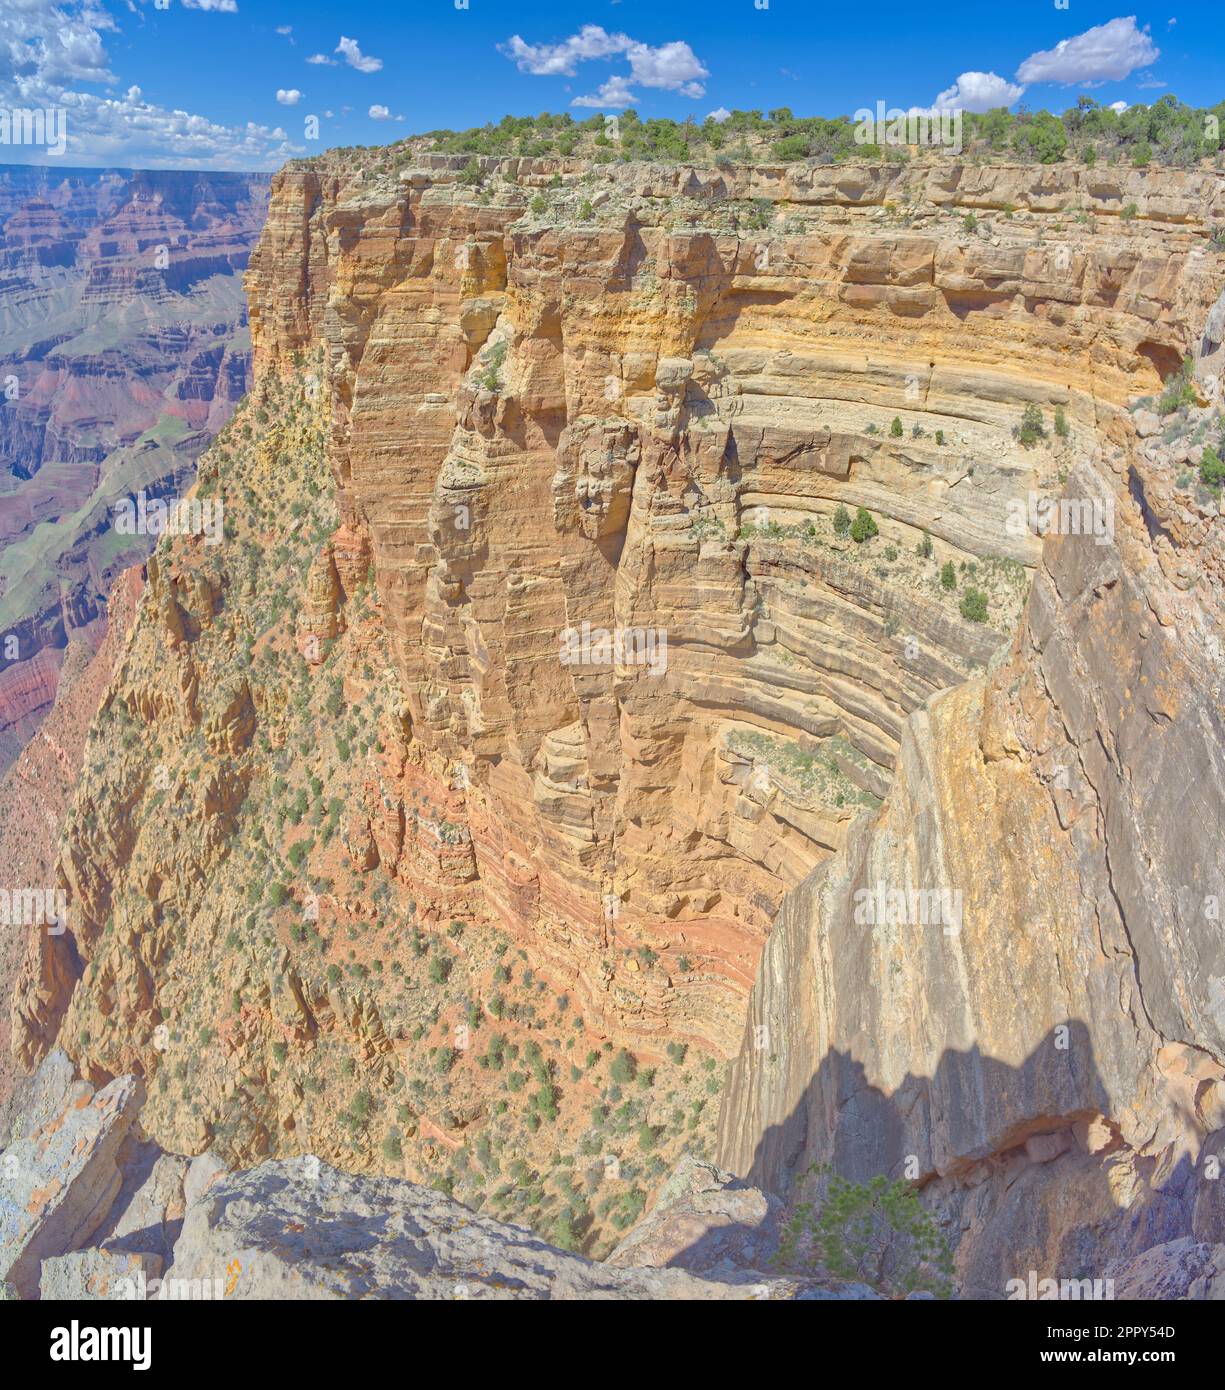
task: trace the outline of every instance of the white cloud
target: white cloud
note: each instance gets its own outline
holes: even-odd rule
[[[373,73],[382,69],[383,63],[381,59],[370,56],[363,55],[356,40],[342,36],[335,50],[336,53],[341,54],[348,65],[363,73]]]
[[[276,93],[276,99],[278,103],[287,106],[295,106],[302,100],[303,94],[299,89],[278,89]]]
[[[336,62],[333,58],[321,53],[309,56],[306,60],[307,64],[318,65],[338,66]]]
[[[1121,80],[1136,69],[1150,65],[1161,55],[1147,29],[1137,29],[1135,16],[1113,19],[1072,38],[1063,40],[1052,49],[1034,53],[1021,64],[1015,76],[1023,83],[1051,82],[1072,85],[1094,81]]]
[[[185,8],[211,12],[238,13],[238,7],[236,0],[181,0]]]
[[[515,63],[520,71],[539,76],[575,76],[579,63],[622,57],[629,61],[630,74],[612,74],[596,92],[573,99],[572,105],[588,107],[629,105],[636,99],[631,86],[671,91],[696,100],[706,94],[703,81],[710,73],[687,42],[677,40],[653,47],[623,33],[609,34],[599,25],[588,24],[560,43],[531,45],[516,34],[498,49]]]
[[[707,119],[712,120],[717,123],[721,124],[731,117],[731,111],[725,107],[721,106],[708,114]]]
[[[612,75],[595,92],[574,98],[570,105],[586,108],[597,108],[610,107],[623,108],[632,105],[637,98],[629,86],[629,79],[622,75]]]
[[[66,114],[67,147],[62,161],[64,165],[164,168],[269,169],[292,156],[307,153],[305,146],[292,144],[283,130],[249,122],[234,127],[199,114],[147,102],[139,86],[128,84],[122,95],[102,96],[82,88],[117,85],[103,37],[118,30],[113,18],[93,0],[6,0],[0,8],[0,108],[62,108]],[[10,161],[54,162],[41,147],[5,146],[4,157]]]
[[[276,27],[275,32],[280,36],[287,37],[291,35],[293,31],[293,25],[282,25]]]
[[[1012,105],[1024,94],[1024,87],[1013,84],[993,72],[968,71],[961,74],[951,86],[938,94],[931,108],[936,111],[953,111],[958,109],[978,113]]]
[[[1109,104],[1109,108],[1117,113],[1121,113],[1129,108],[1129,103],[1123,100],[1119,100]]]
[[[512,36],[499,50],[516,61],[519,70],[536,75],[575,75],[577,62],[615,56],[625,51],[625,46],[631,42],[626,35],[610,35],[600,26],[588,23],[576,34],[557,44],[528,45],[519,35]]]
[[[375,104],[370,106],[368,113],[369,118],[378,121],[383,121],[391,119],[391,114],[388,107],[384,105]]]

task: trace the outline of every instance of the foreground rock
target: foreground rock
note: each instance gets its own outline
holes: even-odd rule
[[[481,1216],[435,1190],[405,1180],[347,1175],[308,1155],[229,1174],[211,1152],[192,1159],[162,1152],[140,1133],[138,1121],[143,1089],[137,1077],[120,1077],[98,1091],[75,1077],[66,1056],[56,1048],[24,1087],[25,1105],[13,1121],[14,1139],[0,1157],[5,1179],[0,1196],[0,1279],[17,1297],[55,1300],[220,1299],[871,1299],[877,1296],[864,1285],[823,1286],[811,1280],[771,1277],[752,1265],[767,1261],[779,1204],[710,1167],[689,1159],[665,1186],[653,1211],[624,1243],[617,1264],[605,1266],[552,1247],[524,1229]]]
[[[144,1094],[137,1077],[118,1078],[96,1094],[81,1082],[67,1089],[65,1107],[9,1146],[3,1154],[4,1181],[0,1189],[0,1279],[10,1283],[22,1298],[37,1295],[42,1259],[84,1246],[102,1225],[123,1185],[120,1155]]]
[[[256,1169],[222,1178],[188,1213],[167,1279],[172,1288],[190,1289],[222,1281],[231,1297],[241,1299],[348,1299],[352,1298],[573,1300],[578,1299],[850,1299],[876,1297],[861,1284],[831,1290],[805,1281],[743,1271],[720,1278],[703,1278],[681,1268],[611,1268],[553,1248],[524,1229],[491,1220],[430,1189],[403,1180],[366,1178],[342,1173],[309,1157],[265,1163]]]
[[[687,1155],[663,1186],[654,1207],[607,1258],[608,1265],[630,1268],[677,1266],[693,1271],[709,1272],[767,1268],[777,1248],[783,1203],[776,1197],[770,1196],[712,1165]]]

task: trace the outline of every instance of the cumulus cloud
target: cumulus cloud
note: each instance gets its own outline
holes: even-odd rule
[[[337,66],[336,60],[322,53],[318,53],[307,57],[306,62],[313,65],[320,65]]]
[[[282,26],[277,26],[275,32],[280,36],[287,37],[291,35],[293,31],[293,25],[280,25]]]
[[[368,113],[369,118],[378,121],[383,121],[391,119],[391,114],[389,108],[384,105],[375,104],[370,106]]]
[[[586,108],[624,108],[633,104],[636,98],[629,85],[629,79],[621,75],[612,75],[595,92],[577,97],[570,103],[574,106]]]
[[[721,124],[731,117],[731,111],[725,107],[721,106],[708,114],[707,119],[712,120],[717,123]]]
[[[1129,109],[1129,103],[1123,100],[1119,100],[1109,104],[1109,108],[1117,113],[1121,113]]]
[[[514,61],[520,71],[538,76],[576,76],[579,63],[623,57],[629,64],[629,74],[612,74],[595,92],[574,98],[573,105],[586,107],[627,106],[635,100],[633,86],[676,92],[696,101],[706,93],[703,81],[710,73],[688,43],[679,40],[652,47],[623,33],[609,34],[599,25],[589,24],[557,44],[529,44],[517,33],[498,48],[504,55]]]
[[[303,94],[299,89],[278,89],[276,93],[276,99],[278,103],[287,106],[295,106],[302,100]]]
[[[515,61],[520,71],[538,75],[558,75],[575,76],[579,62],[595,59],[612,57],[624,52],[624,45],[631,41],[624,35],[610,35],[600,26],[588,23],[576,34],[556,44],[528,44],[518,35],[513,36],[498,49]]]
[[[1025,83],[1050,82],[1068,85],[1123,79],[1136,69],[1150,65],[1159,57],[1160,51],[1153,42],[1147,26],[1142,30],[1137,27],[1135,16],[1114,19],[1057,44],[1053,49],[1034,53],[1021,64],[1016,74],[1018,81]]]
[[[938,112],[960,110],[977,113],[1012,105],[1024,94],[1024,87],[1012,83],[992,72],[970,71],[961,74],[951,86],[938,94],[931,109]]]
[[[106,53],[105,36],[118,31],[114,20],[92,0],[20,0],[0,6],[0,107],[36,109],[59,108],[66,112],[67,147],[63,161],[66,165],[191,168],[269,169],[307,150],[290,142],[284,130],[250,122],[233,127],[199,114],[147,102],[139,86],[129,84],[122,95],[99,95],[83,88],[114,85],[119,81]],[[39,147],[5,146],[6,160],[45,162],[48,153]],[[228,9],[224,3],[204,4],[202,0],[193,8]]]
[[[384,64],[381,59],[365,55],[361,51],[358,42],[354,39],[342,36],[335,51],[342,56],[347,64],[360,72],[369,74],[380,71]]]

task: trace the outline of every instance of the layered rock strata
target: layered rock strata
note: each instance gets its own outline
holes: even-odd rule
[[[270,371],[322,341],[333,404],[330,456],[346,521],[369,541],[416,743],[437,786],[463,769],[466,824],[485,898],[546,961],[574,976],[585,1006],[642,1031],[669,1029],[730,1047],[763,937],[783,895],[844,842],[852,818],[887,789],[906,719],[934,693],[981,669],[1012,631],[1040,545],[1031,528],[1009,526],[1010,507],[1055,490],[1079,457],[1095,455],[1112,411],[1175,367],[1215,294],[1206,230],[1223,197],[1218,175],[954,167],[710,170],[484,160],[480,193],[459,178],[461,161],[435,157],[388,178],[325,159],[278,175],[268,226],[247,278],[257,365]],[[988,623],[968,622],[936,577],[946,564],[990,592]],[[837,511],[869,509],[881,534],[862,547],[833,530]],[[1013,436],[1026,404],[1046,410],[1049,448],[1023,449]],[[565,635],[638,632],[640,653],[578,642],[567,665]],[[625,953],[643,943],[663,961],[649,979],[632,979]],[[1067,440],[1049,433],[1056,405],[1070,425]]]

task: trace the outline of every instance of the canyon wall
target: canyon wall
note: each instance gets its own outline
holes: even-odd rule
[[[1007,526],[1008,503],[1056,490],[1076,458],[1096,452],[1109,412],[1171,371],[1215,296],[1204,233],[1223,197],[1216,175],[943,166],[713,171],[486,160],[481,194],[459,179],[462,161],[435,157],[393,179],[320,162],[278,175],[268,228],[248,277],[256,361],[267,370],[322,340],[335,402],[330,456],[347,525],[369,539],[416,739],[439,782],[461,772],[476,875],[500,916],[578,983],[585,1005],[640,1030],[676,1030],[726,1048],[739,1030],[743,996],[781,896],[844,842],[852,817],[886,792],[907,716],[981,667],[1012,633],[1040,544]],[[568,666],[559,661],[559,634],[587,623],[596,631],[667,631],[667,671],[632,662]],[[987,624],[968,622],[935,577],[947,561],[974,566],[992,596]],[[1013,438],[1025,404],[1065,410],[1071,439],[1030,451]],[[869,508],[881,533],[867,548],[833,532],[836,508]],[[663,958],[643,979],[633,946]]]
[[[1214,1221],[1181,1158],[1217,1116],[1217,938],[1188,923],[1220,805],[1195,779],[1220,752],[1210,592],[1220,579],[1216,500],[1194,480],[1220,384],[1210,380],[1223,267],[1209,229],[1225,215],[1219,174],[934,164],[727,169],[420,157],[395,170],[376,153],[347,151],[282,171],[247,279],[257,386],[201,462],[198,496],[225,499],[225,543],[170,537],[160,545],[89,743],[56,870],[71,903],[67,933],[32,932],[14,998],[13,1051],[27,1068],[57,1040],[94,1084],[133,1071],[148,1081],[147,1132],[176,1154],[212,1148],[232,1164],[311,1151],[349,1170],[399,1172],[606,1253],[676,1155],[705,1144],[720,1062],[735,1053],[716,1140],[722,1163],[783,1194],[803,1189],[809,1164],[918,1178],[956,1241],[964,1287],[997,1293],[1006,1249],[1080,1263],[1090,1232],[1121,1257]],[[957,893],[958,923],[864,926],[858,890]],[[1205,361],[1175,428],[1131,402],[1157,392],[1193,350]],[[1076,534],[1041,537],[1035,503],[1063,497],[1078,507]]]

